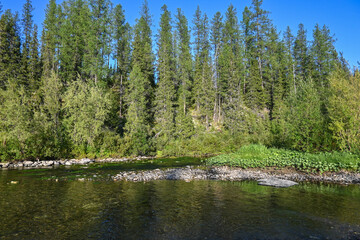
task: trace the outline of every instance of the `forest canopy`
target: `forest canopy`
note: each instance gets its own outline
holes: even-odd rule
[[[360,74],[357,68],[350,67],[340,51],[334,49],[335,38],[327,26],[315,25],[312,31],[312,39],[307,39],[307,30],[301,22],[297,29],[280,32],[273,23],[269,12],[262,8],[262,0],[253,0],[251,5],[242,10],[231,4],[225,13],[218,12],[213,16],[208,16],[197,6],[192,19],[187,19],[181,9],[172,14],[165,4],[161,9],[160,22],[156,32],[152,32],[152,19],[148,4],[145,0],[135,24],[131,26],[126,20],[124,10],[120,4],[114,6],[110,0],[66,0],[59,4],[52,0],[48,3],[41,33],[33,19],[33,6],[31,0],[27,0],[21,13],[0,9],[0,160],[44,159],[89,156],[93,157],[146,155],[169,156],[214,154],[235,151],[243,145],[253,143],[308,152],[325,151],[360,151]]]

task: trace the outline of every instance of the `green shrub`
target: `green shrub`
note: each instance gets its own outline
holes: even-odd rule
[[[207,159],[206,162],[207,165],[220,166],[224,165],[245,168],[254,168],[277,167],[291,167],[303,171],[319,172],[321,173],[327,171],[339,171],[343,169],[354,171],[360,171],[360,156],[358,155],[346,152],[322,153],[315,154],[305,153],[281,149],[270,148],[260,145],[248,145],[243,147],[234,153],[221,155]]]

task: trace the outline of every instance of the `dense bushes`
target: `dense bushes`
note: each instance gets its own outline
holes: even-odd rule
[[[241,148],[235,153],[221,155],[207,159],[206,162],[209,165],[222,166],[222,165],[246,168],[254,168],[277,167],[283,168],[286,167],[291,167],[298,170],[315,172],[338,171],[343,169],[356,171],[360,171],[360,155],[353,154],[348,152],[320,153],[315,154],[286,150],[282,149],[268,148],[262,145],[248,145]]]

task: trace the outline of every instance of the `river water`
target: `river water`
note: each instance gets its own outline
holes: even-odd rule
[[[162,168],[172,166],[197,165],[202,162],[198,159],[185,158],[181,159],[146,160],[135,163],[109,164],[53,169],[11,170],[0,170],[0,239],[360,239],[360,185],[345,186],[328,184],[302,183],[290,188],[276,188],[260,186],[254,181],[235,182],[213,181],[154,181],[145,183],[121,182],[112,182],[109,177],[123,170]],[[17,180],[17,184],[10,183]]]

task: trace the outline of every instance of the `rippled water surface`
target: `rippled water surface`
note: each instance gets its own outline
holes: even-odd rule
[[[200,159],[179,159],[146,161],[136,163],[97,165],[71,168],[26,170],[0,170],[0,239],[360,239],[360,185],[343,186],[337,185],[303,183],[293,187],[283,189],[260,186],[253,182],[194,181],[190,182],[178,181],[154,181],[145,183],[115,182],[110,181],[110,176],[122,170],[146,169],[195,164],[200,164]],[[18,184],[11,184],[10,181],[18,181]]]

